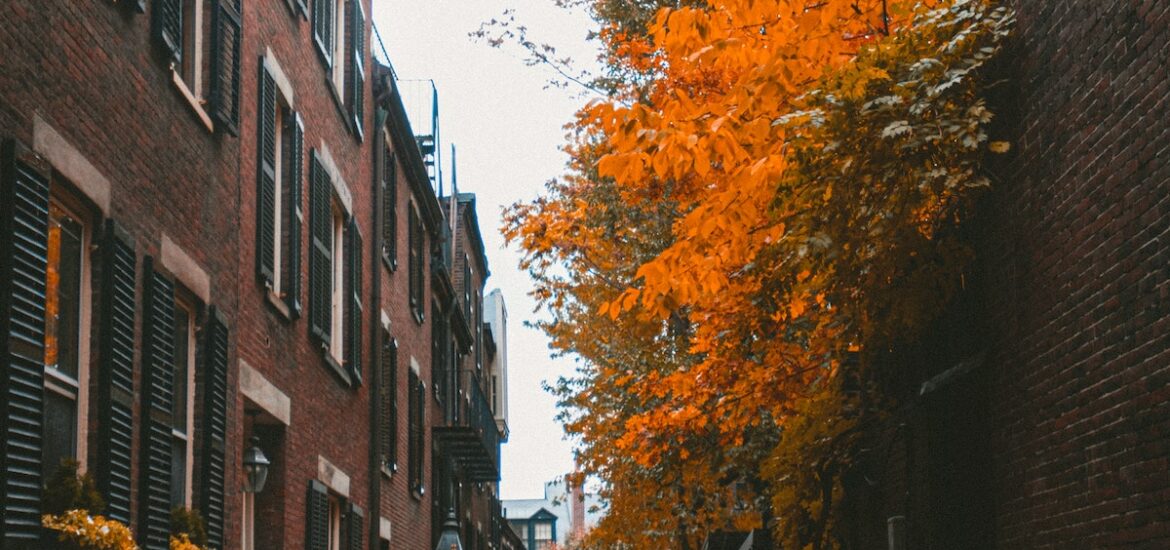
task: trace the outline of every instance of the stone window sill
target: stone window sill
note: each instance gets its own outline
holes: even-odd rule
[[[208,132],[214,133],[214,125],[210,117],[204,108],[200,99],[194,94],[183,80],[177,71],[171,68],[172,82],[186,101]]]

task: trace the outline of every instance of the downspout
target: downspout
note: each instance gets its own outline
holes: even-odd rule
[[[380,400],[383,364],[381,350],[381,281],[382,271],[380,254],[383,247],[383,233],[381,229],[384,220],[382,188],[377,167],[383,157],[382,148],[386,147],[383,130],[388,116],[387,110],[377,105],[375,112],[373,147],[374,172],[372,179],[374,202],[374,224],[370,265],[372,290],[371,301],[374,307],[370,309],[374,322],[370,322],[370,347],[373,367],[370,386],[370,409],[369,486],[370,501],[367,508],[370,512],[369,548],[376,549],[380,547],[381,505],[380,495],[381,483],[380,451],[382,445],[379,421],[382,413]],[[383,174],[387,168],[383,165]]]

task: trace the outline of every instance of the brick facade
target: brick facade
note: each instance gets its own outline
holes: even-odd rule
[[[1165,53],[1170,49],[1170,5],[1142,1],[1078,2],[1012,2],[1020,17],[1016,34],[994,76],[1008,79],[989,93],[997,118],[993,132],[1014,144],[1010,154],[989,167],[995,182],[968,228],[977,253],[965,290],[926,338],[895,358],[911,374],[893,384],[908,404],[874,436],[861,462],[865,477],[851,480],[847,532],[863,548],[887,548],[887,521],[900,516],[907,548],[1161,548],[1170,545],[1170,354],[1170,288],[1167,267],[1170,250],[1170,81]]]
[[[107,419],[108,361],[117,361],[107,341],[116,328],[103,323],[117,307],[103,283],[114,270],[104,227],[111,222],[135,259],[127,290],[135,297],[126,366],[130,381],[126,519],[146,549],[160,546],[144,534],[151,523],[164,538],[168,520],[148,511],[148,495],[167,495],[147,475],[151,411],[155,348],[145,340],[161,326],[147,299],[156,272],[194,312],[189,507],[202,510],[207,496],[222,492],[223,503],[212,507],[218,548],[239,548],[247,532],[242,462],[252,436],[271,462],[267,485],[252,501],[255,549],[317,548],[313,505],[342,502],[343,548],[431,548],[436,540],[434,464],[445,464],[447,448],[432,440],[432,427],[449,423],[445,408],[460,398],[454,393],[441,405],[432,378],[432,325],[456,306],[450,259],[439,263],[451,232],[388,68],[375,64],[370,53],[370,1],[270,0],[245,2],[240,11],[237,83],[215,80],[236,51],[218,46],[220,24],[233,24],[234,1],[128,0],[76,3],[15,0],[0,7],[0,43],[6,53],[0,81],[0,136],[5,146],[0,227],[10,228],[20,216],[45,216],[11,209],[20,186],[18,167],[44,175],[50,199],[78,215],[84,228],[80,304],[80,383],[77,396],[82,468],[100,475],[114,445],[102,437],[113,423]],[[0,547],[21,549],[39,547],[39,502],[19,499],[38,495],[43,478],[20,468],[15,423],[4,424],[4,514]],[[23,411],[10,367],[33,356],[40,362],[47,345],[19,342],[23,290],[6,280],[0,286],[4,394],[0,406],[43,422],[38,405]],[[313,309],[314,212],[326,212],[345,239],[331,242],[334,289],[330,309]],[[384,333],[397,343],[397,470],[383,465],[381,400]],[[409,373],[413,367],[427,390],[420,439],[422,491],[407,484]],[[388,263],[382,258],[383,150],[392,151],[396,254]],[[189,8],[185,21],[203,21],[196,33],[182,35],[184,54],[171,54],[158,15],[175,6]],[[422,233],[421,308],[410,306],[409,210],[417,212]],[[318,6],[337,6],[338,46],[330,68],[317,37]],[[264,242],[275,237],[279,262],[301,261],[275,280],[263,276]],[[476,526],[491,525],[496,481],[467,507]],[[24,241],[0,237],[5,279],[16,280]],[[291,225],[284,177],[299,181],[302,216],[296,247]],[[313,335],[313,311],[325,314],[345,337],[330,341]],[[238,86],[238,113],[226,124],[215,92]],[[275,139],[279,170],[266,176],[267,140]],[[267,206],[265,178],[275,178],[276,207]],[[265,234],[267,207],[278,211],[276,229]],[[290,155],[298,138],[304,141],[299,171]],[[224,480],[216,482],[216,452],[224,465]],[[474,258],[483,258],[482,241],[468,245]],[[482,296],[485,264],[473,284]],[[357,43],[360,65],[344,49]],[[312,191],[322,189],[329,198],[317,203]],[[223,441],[216,439],[216,421],[224,425]],[[34,242],[50,238],[33,227]],[[276,133],[265,115],[276,111]],[[457,480],[463,471],[455,467],[446,479]],[[38,286],[47,277],[42,257]],[[355,41],[353,20],[365,39]],[[222,367],[225,379],[208,377]]]

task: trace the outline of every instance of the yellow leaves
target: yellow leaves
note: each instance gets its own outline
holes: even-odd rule
[[[98,515],[93,517],[85,510],[74,509],[59,515],[46,514],[42,518],[42,526],[58,532],[58,539],[63,542],[71,542],[83,550],[139,550],[127,525]]]

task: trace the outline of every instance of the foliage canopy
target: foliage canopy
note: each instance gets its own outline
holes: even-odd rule
[[[699,3],[620,0],[560,0],[568,4],[587,4],[602,25],[603,59],[610,70],[606,96],[584,106],[571,128],[569,173],[533,202],[514,205],[506,214],[504,233],[526,251],[522,265],[537,281],[533,293],[553,319],[541,325],[557,350],[580,357],[579,375],[556,384],[568,433],[578,436],[581,467],[604,481],[610,508],[591,541],[601,546],[695,548],[703,531],[770,521],[786,544],[818,548],[835,545],[833,511],[858,427],[880,400],[859,401],[842,391],[844,377],[866,381],[868,358],[923,329],[953,296],[972,253],[954,230],[968,217],[972,200],[990,183],[980,168],[987,154],[1006,152],[1008,144],[989,140],[984,67],[1000,50],[1014,20],[1010,10],[978,0],[867,0],[783,1],[717,0]]]

